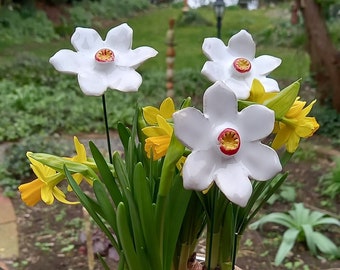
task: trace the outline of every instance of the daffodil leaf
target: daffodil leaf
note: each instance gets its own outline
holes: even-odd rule
[[[115,210],[112,205],[107,193],[104,188],[103,184],[99,181],[94,181],[93,185],[93,189],[99,205],[103,212],[103,217],[108,223],[115,232],[117,231],[116,218],[116,214]]]
[[[125,152],[128,146],[128,142],[131,135],[131,132],[125,125],[120,122],[117,125],[117,130],[122,144],[125,150]]]
[[[101,176],[101,179],[105,185],[116,207],[123,200],[120,189],[117,184],[115,179],[106,161],[103,156],[94,143],[90,141],[89,145],[93,157],[96,163],[99,172]]]
[[[271,109],[275,112],[275,118],[278,120],[282,119],[291,107],[296,99],[297,96],[299,92],[300,86],[300,80],[298,80],[279,92],[279,93],[272,98],[264,102],[264,105]]]

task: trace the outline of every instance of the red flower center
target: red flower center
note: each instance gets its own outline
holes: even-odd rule
[[[237,153],[240,147],[240,143],[241,143],[240,137],[237,131],[231,128],[227,128],[223,130],[218,137],[219,144],[221,152],[227,155],[233,155]]]
[[[250,71],[251,69],[251,62],[248,60],[244,58],[238,58],[234,60],[233,65],[236,70],[241,73],[245,73]]]
[[[115,58],[115,56],[112,50],[105,48],[101,49],[95,54],[95,60],[99,62],[105,63],[109,62],[113,62]]]

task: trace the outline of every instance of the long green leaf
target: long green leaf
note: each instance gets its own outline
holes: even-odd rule
[[[276,266],[280,265],[289,252],[293,247],[295,243],[297,237],[299,233],[299,230],[295,229],[289,229],[284,233],[282,241],[278,250],[275,257],[275,264]]]
[[[120,249],[116,240],[113,236],[112,234],[98,215],[94,209],[94,207],[86,194],[84,194],[84,193],[76,182],[73,178],[72,175],[65,166],[64,169],[66,177],[70,185],[77,196],[81,203],[85,208],[93,219],[108,238],[116,250],[120,250]]]
[[[109,167],[108,164],[101,153],[93,142],[90,141],[89,145],[93,157],[96,163],[99,172],[101,176],[101,179],[105,185],[116,207],[120,202],[124,201],[123,200],[123,196],[122,198],[121,192]]]

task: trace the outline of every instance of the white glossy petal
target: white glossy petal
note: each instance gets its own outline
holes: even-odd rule
[[[215,61],[224,61],[227,57],[228,56],[227,49],[223,41],[217,38],[205,38],[203,42],[202,48],[203,52],[207,57],[209,59]]]
[[[242,140],[251,141],[260,140],[270,135],[274,128],[275,114],[273,111],[262,105],[252,105],[245,108],[239,113],[238,122],[239,129],[242,135]]]
[[[241,30],[241,31],[231,37],[228,43],[228,53],[229,53],[235,57],[242,57],[251,60],[255,57],[256,46],[254,41],[253,41],[252,37],[247,31],[243,30]]]
[[[279,86],[276,80],[269,78],[264,77],[260,77],[259,79],[263,86],[266,92],[279,92],[280,90]]]
[[[49,59],[49,62],[53,65],[55,69],[61,72],[76,74],[77,74],[83,65],[83,59],[76,52],[66,49],[64,49],[59,51]]]
[[[125,23],[122,24],[117,26],[111,29],[107,34],[105,41],[106,45],[110,48],[126,53],[126,51],[130,50],[132,46],[132,39],[133,31],[131,27],[130,27]]]
[[[131,68],[120,67],[116,67],[114,70],[107,79],[108,81],[108,86],[112,89],[114,89],[125,92],[132,92],[137,91],[140,86],[142,82],[142,78],[140,74],[133,69]]]
[[[71,42],[74,48],[78,51],[86,51],[90,50],[91,51],[95,50],[95,51],[99,48],[103,47],[104,43],[98,32],[93,29],[89,28],[87,28],[77,27],[74,33],[71,38]]]
[[[279,158],[277,154],[273,149],[268,146],[258,142],[251,142],[249,143],[245,142],[239,152],[237,156],[249,172],[250,177],[256,180],[261,181],[269,180],[282,170],[282,167]]]
[[[174,131],[177,138],[186,146],[191,149],[206,149],[211,145],[210,142],[211,138],[210,134],[211,126],[207,118],[198,110],[192,107],[188,107],[178,111],[173,114],[174,126]]]
[[[221,82],[217,82],[209,87],[204,94],[203,99],[203,111],[213,125],[219,125],[225,122],[234,122],[236,118],[238,110],[237,105],[237,100],[235,94],[228,88],[227,88],[225,84]]]
[[[183,169],[183,184],[185,189],[199,190],[201,191],[207,189],[212,182],[213,182],[214,164],[211,160],[214,160],[214,156],[213,156],[211,151],[193,151],[187,158],[184,164]]]
[[[216,177],[215,182],[220,189],[230,201],[242,207],[245,207],[252,193],[252,186],[247,174],[247,172],[243,167],[238,164],[229,164],[226,168],[218,170],[216,173]]]
[[[119,57],[115,62],[117,65],[130,67],[135,69],[146,60],[149,58],[156,56],[158,52],[154,49],[150,47],[144,46],[143,47],[139,47],[133,50],[129,50],[123,57]]]
[[[230,77],[230,73],[228,72],[226,67],[223,67],[220,63],[211,61],[207,61],[204,65],[201,71],[202,74],[207,77],[210,81],[214,82],[218,81],[222,81],[226,80]]]
[[[267,55],[263,55],[256,58],[252,61],[252,65],[254,69],[255,69],[257,74],[262,75],[267,75],[275,69],[281,64],[282,60],[279,58]]]
[[[229,78],[229,79],[224,81],[224,82],[234,93],[238,99],[246,99],[248,98],[250,94],[251,84],[248,83],[248,80],[244,79],[242,80],[233,78]]]
[[[78,79],[79,85],[84,94],[92,96],[101,96],[106,90],[108,86],[107,82],[105,78],[105,77],[100,74],[95,73],[91,72],[83,72],[78,74]]]

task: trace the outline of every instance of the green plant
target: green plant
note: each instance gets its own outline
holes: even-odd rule
[[[296,198],[296,191],[294,186],[293,186],[284,185],[279,188],[278,192],[275,193],[269,198],[268,203],[272,205],[273,204],[278,200],[282,200],[288,202],[294,202]]]
[[[336,158],[335,161],[335,166],[332,170],[321,177],[320,179],[322,187],[322,194],[330,197],[333,199],[340,194],[340,158]]]
[[[281,243],[275,258],[275,265],[280,265],[297,241],[305,241],[311,253],[317,256],[318,250],[328,255],[339,256],[339,251],[336,245],[325,235],[315,230],[315,227],[322,225],[333,225],[340,226],[340,221],[335,218],[327,216],[326,214],[316,211],[312,211],[304,207],[303,203],[296,203],[293,210],[289,210],[288,213],[275,212],[264,216],[249,226],[253,229],[256,229],[263,226],[266,223],[276,223],[288,228],[283,235]]]

